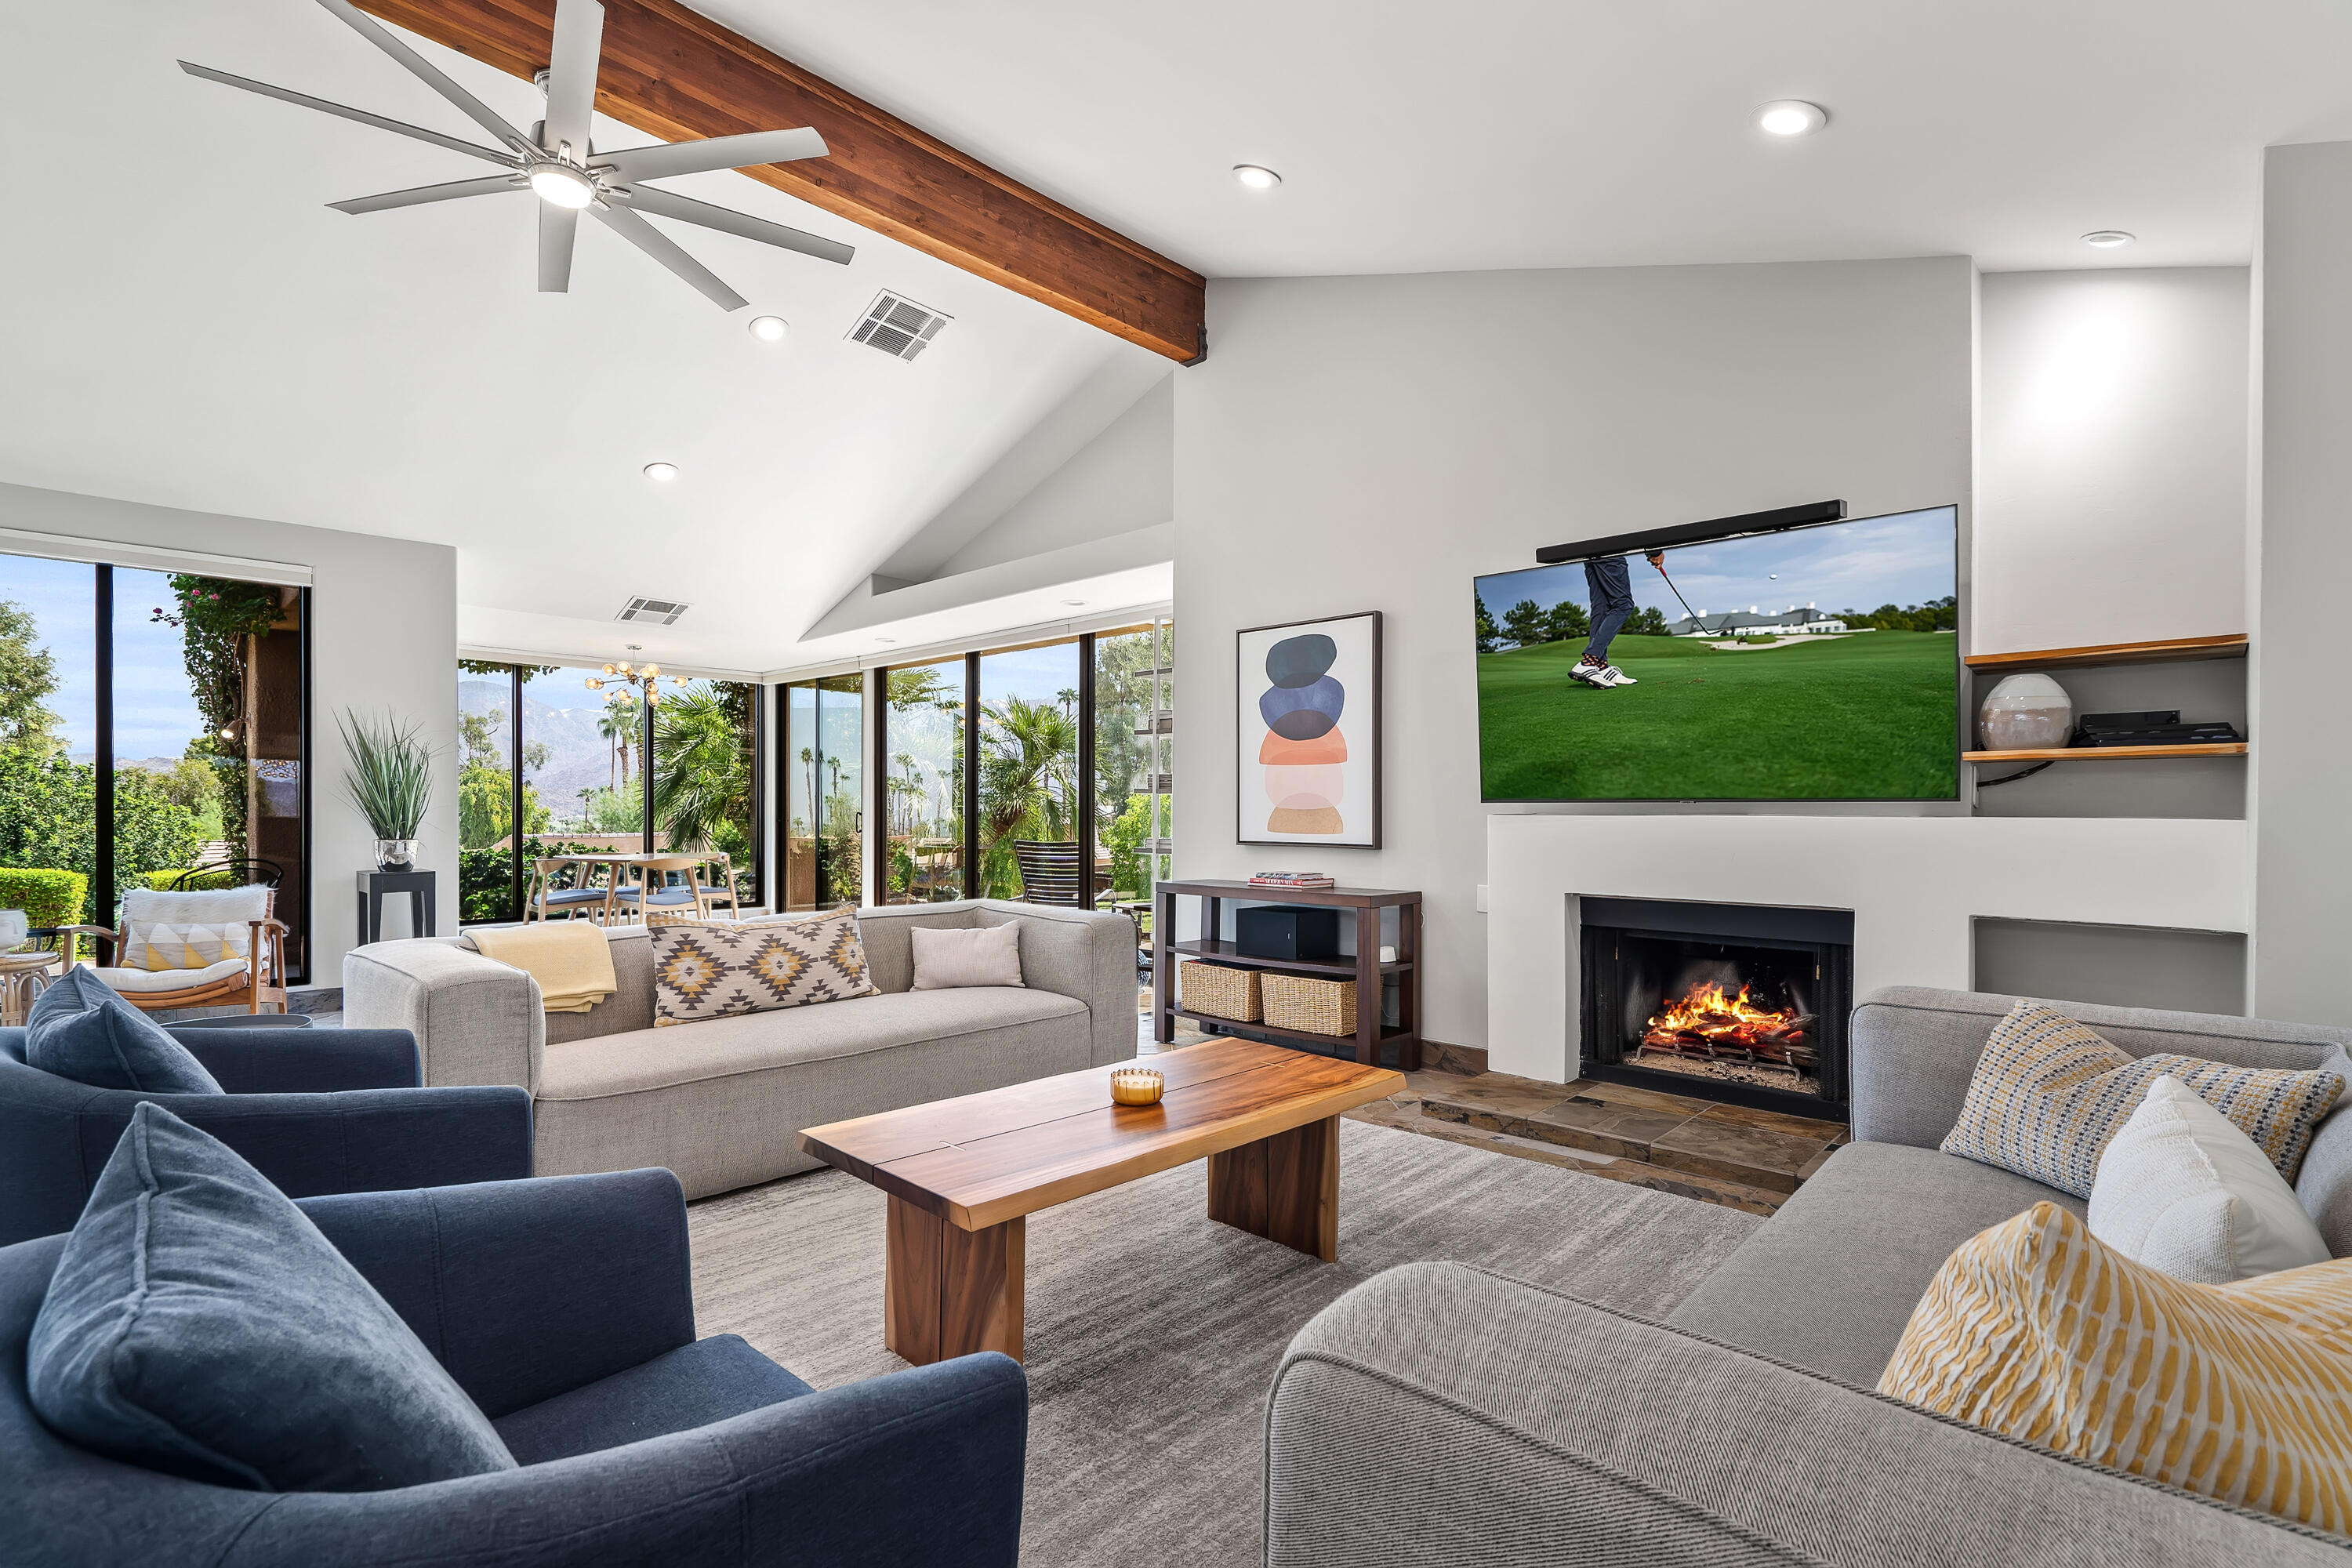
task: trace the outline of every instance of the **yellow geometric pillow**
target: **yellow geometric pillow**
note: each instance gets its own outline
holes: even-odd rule
[[[131,924],[128,927],[126,951],[119,966],[151,971],[201,969],[230,958],[249,959],[252,929],[247,924]]]
[[[2292,1184],[2317,1125],[2345,1089],[2345,1079],[2336,1071],[2254,1068],[2168,1053],[2134,1058],[2084,1026],[2038,1004],[2021,1000],[1994,1029],[1973,1071],[1958,1122],[1940,1145],[1942,1152],[2015,1172],[2078,1196],[2089,1197],[2102,1152],[2144,1100],[2153,1079],[2167,1073],[2182,1081],[2248,1134]]]
[[[2336,1532],[2352,1527],[2352,1259],[2338,1259],[2218,1286],[2180,1281],[2105,1248],[2074,1214],[2046,1202],[1967,1241],[1948,1258],[1914,1313],[1878,1385],[1880,1393],[2043,1447]]]

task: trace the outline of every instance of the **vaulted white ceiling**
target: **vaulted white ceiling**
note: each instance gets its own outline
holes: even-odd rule
[[[675,182],[685,192],[857,244],[846,269],[698,229],[672,232],[793,335],[773,349],[601,229],[585,229],[571,295],[535,293],[529,198],[495,197],[354,219],[327,201],[478,173],[458,156],[184,77],[181,57],[463,134],[464,121],[309,0],[0,0],[0,137],[11,150],[11,198],[0,271],[0,480],[453,543],[460,552],[463,636],[474,646],[594,655],[623,640],[609,618],[632,592],[689,599],[687,619],[636,639],[668,661],[749,670],[793,663],[801,634],[1079,389],[1147,374],[1149,356],[1053,311],[730,174]],[[2245,263],[2252,250],[2263,144],[2352,137],[2352,9],[2335,0],[1981,0],[1890,6],[1882,0],[1491,0],[1199,1],[1180,10],[1048,0],[985,7],[942,0],[698,0],[699,8],[1078,208],[1215,277],[1970,253],[1987,268]],[[957,318],[915,364],[845,342],[844,332],[886,286]],[[1814,139],[1770,145],[1751,129],[1754,106],[1780,96],[1818,100],[1833,118]],[[509,77],[425,46],[453,74],[519,122],[536,119],[536,93]],[[1242,161],[1279,169],[1282,188],[1254,196],[1227,172]],[[2136,231],[2130,250],[2089,251],[2077,237],[2099,226]],[[679,464],[679,482],[656,488],[639,474],[655,458]],[[645,139],[600,122],[602,145]]]

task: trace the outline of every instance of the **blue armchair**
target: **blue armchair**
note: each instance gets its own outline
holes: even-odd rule
[[[1014,1568],[1017,1554],[1028,1411],[1022,1369],[1003,1355],[978,1354],[817,1393],[733,1335],[695,1340],[684,1201],[675,1176],[660,1170],[302,1199],[299,1205],[397,1310],[495,1424],[521,1468],[383,1492],[267,1494],[211,1486],[119,1464],[68,1444],[42,1426],[26,1398],[26,1342],[65,1238],[54,1237],[0,1249],[0,1563],[203,1564],[236,1568],[462,1563],[521,1568],[641,1563],[793,1564],[799,1568]]]
[[[0,1246],[70,1230],[138,1101],[150,1099],[225,1142],[291,1197],[528,1178],[532,1168],[530,1098],[517,1087],[422,1088],[420,1060],[413,1037],[404,1029],[342,1030],[210,1027],[198,1024],[170,1027],[227,1092],[223,1095],[147,1094],[89,1087],[32,1068],[25,1060],[24,1029],[0,1029]]]

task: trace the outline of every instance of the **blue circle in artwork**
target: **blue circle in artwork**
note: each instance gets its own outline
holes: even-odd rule
[[[1320,737],[1333,727],[1344,709],[1344,688],[1337,680],[1326,676],[1300,688],[1286,689],[1278,686],[1265,691],[1259,700],[1261,715],[1268,729],[1286,740],[1308,740]]]
[[[1310,634],[1284,638],[1269,648],[1265,660],[1265,674],[1276,688],[1294,689],[1308,686],[1323,676],[1336,660],[1338,651],[1335,640],[1326,634]]]

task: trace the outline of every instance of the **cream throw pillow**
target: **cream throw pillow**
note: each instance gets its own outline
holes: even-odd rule
[[[1011,922],[997,926],[979,928],[910,928],[914,990],[989,986],[1024,986],[1018,953],[1019,924]]]
[[[250,959],[252,927],[245,924],[183,924],[128,922],[125,952],[118,966],[149,971],[199,970],[229,959]]]
[[[2336,1260],[2221,1286],[2187,1283],[2121,1257],[2071,1213],[2045,1202],[1959,1246],[1929,1285],[1877,1387],[1880,1394],[2059,1452],[2335,1532],[2352,1527],[2352,1259]]]
[[[2180,1279],[2215,1285],[2327,1261],[2328,1248],[2294,1194],[2264,1155],[2240,1129],[2179,1080],[2166,1074],[2156,1078],[2140,1106],[2105,1147],[2089,1198],[2088,1221],[2093,1236],[2125,1257]]]
[[[2294,1180],[2317,1123],[2336,1102],[2346,1083],[2337,1071],[2253,1068],[2163,1052],[2136,1059],[2080,1023],[2032,1001],[2020,1001],[1994,1029],[1974,1069],[1958,1121],[1940,1145],[1942,1152],[2015,1172],[2080,1197],[2090,1196],[2101,1152],[2143,1100],[2147,1085],[2160,1074],[2179,1079],[2248,1134],[2286,1181]]]

